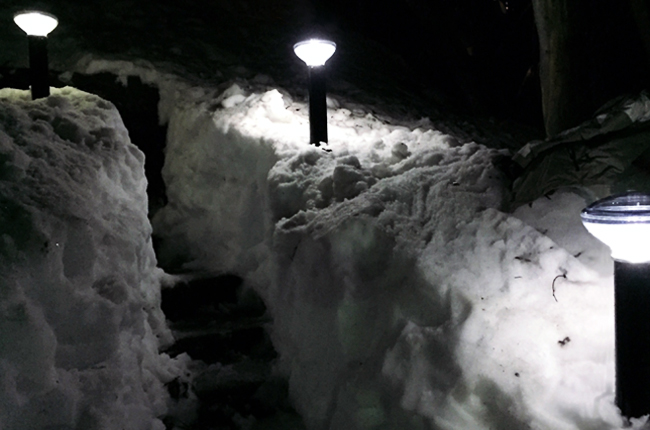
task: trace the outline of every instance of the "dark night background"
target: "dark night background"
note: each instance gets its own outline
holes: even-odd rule
[[[539,75],[539,46],[531,0],[462,0],[458,1],[432,0],[412,0],[399,3],[358,0],[353,2],[316,0],[314,5],[318,22],[335,22],[343,34],[361,34],[380,44],[401,57],[409,68],[411,78],[423,85],[422,91],[451,109],[473,115],[491,117],[500,121],[510,120],[543,129]],[[575,106],[585,119],[608,100],[626,93],[636,93],[647,87],[649,74],[647,59],[636,27],[630,2],[625,1],[597,0],[584,4],[574,30],[577,71],[582,83],[581,94],[582,106]]]
[[[301,37],[314,34],[330,36],[340,46],[330,65],[332,92],[346,89],[349,82],[368,94],[373,94],[387,105],[409,104],[417,114],[430,117],[441,111],[491,119],[493,123],[519,123],[541,134],[543,129],[538,68],[539,50],[531,0],[411,0],[396,2],[363,0],[239,1],[186,1],[182,6],[168,0],[156,2],[121,0],[111,2],[94,1],[82,2],[39,2],[8,1],[0,8],[0,37],[4,42],[0,62],[3,86],[16,86],[16,71],[26,66],[24,40],[11,21],[13,12],[25,8],[43,8],[60,17],[60,24],[50,38],[52,68],[58,73],[65,71],[87,52],[105,58],[126,59],[140,58],[202,80],[223,81],[238,75],[267,74],[290,91],[301,92],[305,74],[291,53],[291,45]],[[583,106],[574,106],[586,118],[609,99],[625,93],[635,93],[648,86],[648,64],[628,1],[594,0],[583,8],[578,26],[575,30]]]

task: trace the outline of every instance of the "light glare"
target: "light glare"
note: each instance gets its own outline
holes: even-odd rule
[[[636,264],[650,261],[650,225],[646,224],[605,224],[585,223],[584,225],[591,234],[599,240],[609,246],[612,252],[611,255],[615,260]]]
[[[324,65],[327,60],[333,55],[336,50],[336,43],[326,40],[312,39],[306,41],[300,42],[294,45],[294,51],[297,56],[309,66],[311,67]]]
[[[632,263],[643,263],[650,262],[650,195],[634,192],[610,197],[598,201],[583,210],[581,214],[581,218],[584,225],[591,234],[609,247],[615,260]]]
[[[35,11],[23,11],[14,15],[14,21],[28,36],[40,36],[45,37],[58,26],[58,19],[52,15],[43,12]]]

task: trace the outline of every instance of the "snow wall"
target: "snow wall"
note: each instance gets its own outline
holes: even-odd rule
[[[330,99],[328,114],[330,143],[325,150],[308,145],[307,107],[275,89],[255,93],[234,84],[223,93],[188,93],[170,109],[168,98],[169,132],[164,173],[170,204],[158,212],[152,224],[163,243],[164,258],[190,270],[237,273],[262,294],[273,316],[272,338],[280,356],[278,367],[288,375],[292,399],[310,429],[618,429],[623,423],[614,404],[612,265],[607,248],[589,236],[579,222],[579,212],[587,203],[580,193],[567,190],[540,199],[510,214],[502,211],[509,198],[507,180],[491,162],[502,153],[471,142],[464,143],[422,124],[388,125],[360,108],[343,108]]]
[[[158,418],[166,413],[168,394],[163,384],[177,377],[183,367],[181,361],[158,353],[159,347],[172,341],[160,308],[160,280],[164,273],[156,267],[156,260],[151,243],[151,226],[147,218],[146,181],[144,175],[144,156],[130,141],[119,114],[112,104],[97,97],[71,88],[55,89],[49,98],[31,101],[30,92],[7,89],[0,90],[0,270],[0,427],[4,430],[76,429],[81,430],[161,430],[166,428]]]

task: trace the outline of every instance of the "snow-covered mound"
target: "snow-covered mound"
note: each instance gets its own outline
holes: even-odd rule
[[[117,429],[159,430],[165,427],[158,418],[166,412],[168,395],[163,384],[176,377],[181,365],[158,352],[159,347],[171,341],[160,307],[160,279],[163,274],[157,267],[151,241],[151,227],[147,219],[146,182],[143,168],[144,156],[130,141],[119,114],[112,104],[92,95],[68,87],[54,91],[49,98],[31,101],[29,91],[0,90],[0,255],[0,427],[4,430],[43,429]]]
[[[618,429],[623,423],[614,405],[612,265],[608,249],[590,237],[579,221],[579,211],[588,203],[580,195],[568,190],[544,197],[510,214],[503,211],[510,198],[508,182],[493,162],[504,152],[470,142],[463,142],[433,129],[430,122],[390,125],[359,108],[347,108],[330,99],[329,120],[330,143],[325,151],[308,145],[306,107],[277,90],[254,94],[234,85],[217,97],[188,97],[171,116],[164,174],[170,204],[156,215],[153,228],[161,238],[164,258],[188,270],[238,273],[262,294],[274,317],[273,340],[280,354],[279,367],[288,374],[293,401],[310,429],[489,429]]]

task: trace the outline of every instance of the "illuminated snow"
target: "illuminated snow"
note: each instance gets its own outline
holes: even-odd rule
[[[306,144],[309,130],[306,104],[291,99],[280,87],[254,91],[242,81],[219,91],[178,82],[154,71],[124,67],[124,74],[141,73],[161,89],[160,111],[169,124],[164,172],[170,203],[156,214],[152,225],[163,242],[160,258],[184,261],[184,270],[237,273],[263,296],[273,319],[271,336],[280,355],[276,368],[288,378],[291,398],[309,429],[351,430],[372,428],[445,429],[620,429],[624,424],[614,405],[612,262],[608,250],[581,226],[579,212],[588,202],[573,190],[563,190],[508,213],[508,182],[492,161],[505,153],[434,129],[429,121],[387,123],[361,107],[332,98],[328,112],[330,139],[325,151]],[[161,277],[150,246],[141,155],[131,144],[112,105],[66,88],[46,99],[31,103],[26,92],[2,91],[3,123],[1,139],[5,163],[6,218],[25,226],[25,234],[5,233],[7,295],[2,298],[4,338],[1,423],[10,430],[48,427],[161,429],[166,397],[162,384],[179,374],[182,364],[157,353],[158,344],[170,340],[156,301]],[[86,67],[96,72],[120,66],[108,61],[86,61]],[[33,418],[24,427],[14,411]],[[36,412],[58,410],[57,419]],[[84,409],[96,420],[86,426]],[[645,419],[632,424],[641,429]]]
[[[168,185],[170,204],[155,217],[154,227],[167,242],[166,253],[182,252],[188,269],[237,272],[266,299],[274,320],[272,336],[280,355],[279,367],[289,377],[291,398],[310,429],[415,428],[472,429],[499,428],[567,429],[620,428],[623,423],[614,405],[612,262],[608,250],[582,227],[579,212],[589,202],[569,189],[508,213],[504,209],[510,197],[505,177],[491,162],[503,152],[470,142],[464,142],[421,124],[388,125],[369,113],[353,112],[343,104],[328,111],[330,141],[326,151],[305,144],[308,131],[305,105],[285,97],[277,89],[252,94],[235,85],[226,91],[219,106],[203,98],[187,98],[171,118],[164,177]]]
[[[172,340],[160,308],[160,280],[166,275],[158,268],[150,239],[151,229],[147,216],[143,155],[131,142],[114,105],[95,96],[71,88],[53,89],[51,97],[32,102],[29,91],[0,89],[0,219],[0,279],[0,427],[7,430],[59,428],[163,430],[164,426],[158,418],[167,411],[167,392],[163,385],[178,376],[184,366],[182,362],[158,353],[158,349]]]

